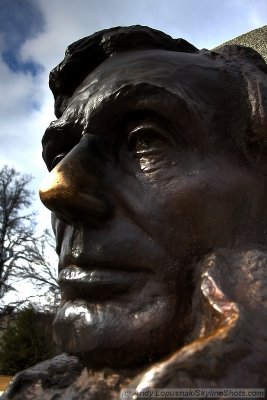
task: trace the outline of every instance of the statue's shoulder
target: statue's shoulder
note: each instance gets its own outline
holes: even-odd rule
[[[77,357],[68,355],[64,353],[53,358],[40,363],[15,375],[7,389],[0,398],[0,400],[91,400],[118,400],[121,388],[126,386],[130,381],[122,375],[109,370],[104,370],[98,371],[87,368]]]
[[[14,376],[7,389],[1,397],[1,400],[6,400],[13,399],[11,400],[41,399],[45,400],[50,399],[57,393],[60,397],[63,390],[71,385],[80,374],[84,366],[79,361],[77,357],[68,355],[64,353],[50,359],[39,363],[32,367],[20,372]]]

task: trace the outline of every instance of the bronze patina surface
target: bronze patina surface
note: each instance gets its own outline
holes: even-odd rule
[[[50,172],[40,191],[41,200],[51,211],[59,258],[59,283],[62,294],[62,302],[54,323],[55,339],[67,354],[49,360],[19,374],[3,399],[119,399],[120,388],[178,388],[267,387],[267,309],[267,235],[266,145],[267,141],[267,86],[266,65],[262,57],[252,49],[233,45],[221,47],[218,51],[200,51],[183,39],[175,40],[161,32],[146,27],[135,26],[106,30],[72,44],[68,49],[64,60],[50,74],[50,85],[55,97],[55,111],[57,119],[50,124],[43,137],[43,157]]]

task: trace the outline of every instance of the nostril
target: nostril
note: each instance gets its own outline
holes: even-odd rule
[[[111,202],[107,200],[103,193],[94,194],[90,194],[79,192],[77,196],[77,208],[79,211],[80,217],[84,220],[89,221],[93,221],[103,222],[107,220],[112,216],[113,212],[113,208]],[[80,211],[82,212],[80,215]]]
[[[67,154],[67,152],[63,152],[65,153],[61,153],[56,156],[51,163],[50,170],[50,171],[54,169],[52,168],[55,168],[58,163],[63,160],[63,159]]]
[[[90,225],[90,227],[96,228],[107,222],[113,216],[113,208],[110,202],[107,201],[104,197],[99,195],[97,196],[81,193],[76,193],[76,195],[69,196],[69,195],[60,197],[58,196],[52,196],[48,197],[43,201],[47,208],[48,208],[67,224],[75,226],[83,224]]]

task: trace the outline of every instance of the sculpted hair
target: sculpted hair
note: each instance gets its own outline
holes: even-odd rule
[[[79,40],[70,45],[66,50],[65,57],[61,63],[51,71],[49,79],[49,85],[54,95],[55,101],[55,114],[58,119],[61,116],[67,106],[68,100],[85,77],[109,57],[119,52],[124,52],[136,50],[155,49],[159,49],[180,52],[186,52],[195,53],[199,50],[184,39],[174,39],[170,36],[160,31],[144,26],[137,25],[126,27],[116,27],[100,31],[92,35]]]

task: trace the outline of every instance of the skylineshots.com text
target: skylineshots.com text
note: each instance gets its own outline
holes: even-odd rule
[[[217,389],[213,388],[200,388],[196,389],[186,388],[172,388],[168,389],[164,388],[159,388],[155,389],[146,389],[142,390],[132,389],[123,389],[121,392],[121,399],[130,399],[134,400],[139,399],[170,399],[193,398],[207,399],[218,398],[232,398],[230,399],[239,398],[258,399],[265,398],[265,392],[264,388],[221,388]]]

